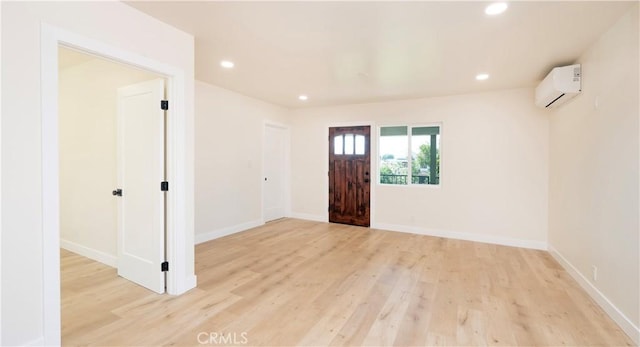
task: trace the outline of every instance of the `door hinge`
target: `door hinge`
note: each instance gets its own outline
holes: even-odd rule
[[[169,271],[169,264],[166,260],[165,262],[161,263],[161,272],[165,272]]]
[[[167,181],[163,181],[162,183],[161,181],[161,191],[168,191],[169,189],[169,183]]]
[[[161,100],[161,109],[164,110],[168,110],[169,108],[169,101],[167,100]]]

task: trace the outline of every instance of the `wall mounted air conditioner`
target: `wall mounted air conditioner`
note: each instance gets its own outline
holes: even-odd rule
[[[538,86],[535,91],[535,102],[536,106],[544,108],[554,108],[561,105],[581,92],[581,64],[553,68],[551,71]]]

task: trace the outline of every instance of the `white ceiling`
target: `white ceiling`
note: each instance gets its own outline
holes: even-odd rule
[[[127,2],[132,6],[195,36],[196,40],[196,78],[246,95],[291,108],[310,106],[331,105],[456,94],[535,85],[552,67],[574,62],[634,2],[511,2],[507,11],[502,15],[491,17],[483,13],[488,2],[150,2]],[[224,59],[232,60],[236,67],[226,71],[218,63]],[[474,76],[481,72],[489,73],[492,77],[479,83]],[[307,94],[310,100],[303,102],[296,98],[300,94]]]

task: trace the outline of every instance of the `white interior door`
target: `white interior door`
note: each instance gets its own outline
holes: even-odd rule
[[[165,293],[165,277],[160,266],[164,260],[165,243],[164,227],[164,197],[160,185],[164,178],[165,167],[164,138],[164,112],[160,107],[160,102],[164,97],[164,80],[158,79],[124,87],[118,90],[118,183],[122,193],[118,203],[118,274],[123,277],[158,293]]]
[[[263,145],[264,185],[263,210],[265,222],[285,217],[285,169],[286,162],[285,158],[286,154],[286,129],[280,127],[269,125],[265,125],[264,147]]]

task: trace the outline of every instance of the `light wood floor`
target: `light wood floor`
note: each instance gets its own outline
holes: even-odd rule
[[[371,345],[419,346],[424,345],[537,345],[610,346],[633,345],[629,339],[546,252],[324,223],[285,219],[261,227],[196,246],[197,288],[180,297],[154,294],[117,276],[114,269],[62,250],[62,330],[63,345],[198,345],[199,341],[213,345],[241,344],[246,341],[248,345]]]

